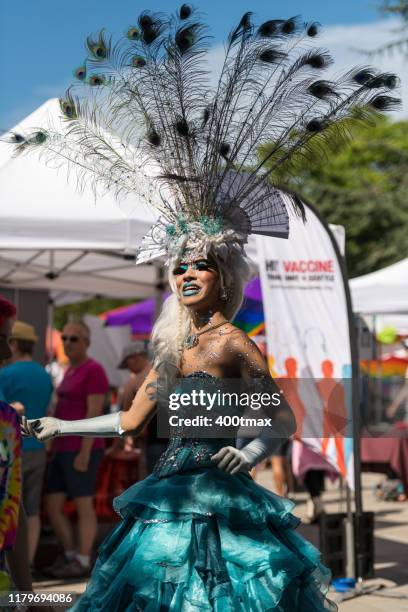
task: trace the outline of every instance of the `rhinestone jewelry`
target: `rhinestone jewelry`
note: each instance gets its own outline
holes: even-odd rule
[[[183,344],[184,348],[189,349],[190,349],[198,345],[199,341],[199,336],[200,336],[225,324],[229,322],[226,320],[214,325],[212,325],[208,328],[202,331],[195,333],[190,333],[185,339]]]

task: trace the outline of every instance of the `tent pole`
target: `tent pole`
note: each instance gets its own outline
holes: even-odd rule
[[[50,295],[48,300],[47,319],[47,343],[49,348],[48,359],[48,366],[53,362],[54,355],[53,354],[53,336],[54,318],[54,314],[55,308],[54,301]]]
[[[360,447],[361,441],[361,425],[359,383],[359,366],[358,351],[352,314],[349,320],[351,343],[352,369],[352,417],[353,439],[354,486],[355,518],[354,525],[356,530],[352,529],[352,533],[354,542],[355,558],[355,578],[360,582],[363,577],[363,570],[364,556],[362,544],[362,538],[360,526],[362,521],[363,511],[361,473],[361,451]]]
[[[381,421],[382,409],[382,395],[381,372],[381,367],[379,351],[379,345],[377,342],[377,331],[378,319],[376,313],[373,316],[373,340],[375,367],[374,390],[375,388],[374,402],[375,414],[375,418],[376,422]]]
[[[156,287],[155,298],[155,321],[156,321],[161,311],[163,303],[165,287],[165,275],[164,266],[159,263],[156,267],[156,282],[155,289]]]
[[[355,543],[353,523],[352,500],[351,491],[349,486],[346,482],[346,513],[347,515],[344,524],[346,540],[346,577],[353,578],[356,576],[355,559]],[[341,479],[342,483],[343,479]]]

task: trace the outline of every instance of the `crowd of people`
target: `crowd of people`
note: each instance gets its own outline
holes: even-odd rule
[[[106,450],[103,438],[70,436],[58,437],[45,444],[33,437],[21,438],[18,417],[22,415],[35,420],[51,414],[60,419],[73,420],[93,418],[111,411],[109,381],[102,365],[88,355],[92,336],[88,327],[83,321],[67,323],[62,330],[61,337],[68,362],[62,381],[56,386],[46,368],[33,358],[35,346],[39,339],[33,326],[18,319],[14,304],[0,297],[0,419],[4,425],[0,433],[0,590],[5,590],[8,581],[6,567],[11,571],[12,581],[22,590],[31,590],[30,566],[33,566],[41,532],[41,518],[46,517],[60,545],[60,552],[51,565],[41,568],[46,575],[61,579],[89,576],[98,524],[94,501],[98,474],[103,456],[135,449],[135,440],[132,436],[114,439]],[[325,474],[335,478],[335,472],[317,455],[296,441],[285,441],[270,457],[275,489],[280,496],[290,495],[295,487],[290,458],[293,452],[302,466],[297,475],[310,496],[306,515],[310,522],[315,522],[324,510],[322,496]],[[119,407],[123,412],[129,410],[136,394],[152,367],[148,341],[134,340],[124,347],[117,368],[129,371],[129,377],[120,394]],[[158,438],[156,417],[150,421],[141,441],[136,443],[140,449],[140,477],[150,474],[167,444],[167,440]],[[77,519],[75,527],[65,509],[67,499],[73,502]]]
[[[1,421],[9,425],[1,428],[0,516],[1,520],[0,547],[7,552],[8,567],[16,567],[17,574],[13,573],[13,580],[20,583],[19,574],[23,565],[16,566],[15,555],[26,558],[24,584],[29,591],[29,565],[33,566],[41,531],[41,517],[46,516],[61,546],[61,552],[50,566],[43,568],[43,572],[56,578],[81,577],[89,574],[92,552],[98,525],[94,504],[98,471],[105,451],[105,441],[101,438],[81,438],[73,436],[58,438],[46,445],[33,437],[21,437],[18,417],[24,414],[28,419],[38,419],[49,413],[64,419],[92,418],[110,410],[108,378],[102,365],[87,355],[91,339],[89,327],[81,321],[64,325],[61,336],[68,362],[62,381],[55,388],[48,370],[33,358],[35,346],[39,339],[33,326],[16,318],[15,306],[4,298],[0,298],[0,395]],[[133,341],[124,348],[118,368],[129,370],[129,379],[121,394],[120,409],[127,410],[150,367],[148,343],[143,341]],[[164,443],[156,440],[154,422],[147,431],[145,466],[141,473],[146,474],[164,447]],[[133,447],[134,441],[130,437],[124,441],[116,439],[110,447],[109,452]],[[66,500],[72,500],[77,516],[76,530],[64,509]],[[6,555],[4,553],[0,567],[4,573]],[[7,509],[7,504],[13,506],[13,514]],[[21,556],[21,546],[26,551]]]
[[[62,330],[61,337],[68,362],[62,381],[55,389],[48,370],[33,358],[35,346],[39,339],[33,326],[17,319],[15,306],[2,297],[0,303],[1,344],[0,393],[1,417],[9,422],[15,437],[15,451],[9,458],[9,465],[2,455],[2,489],[0,499],[1,509],[5,508],[6,488],[4,482],[14,483],[14,491],[9,494],[15,503],[14,520],[7,528],[9,535],[2,538],[2,548],[7,551],[8,566],[17,570],[13,575],[14,582],[21,582],[20,573],[27,590],[29,585],[29,566],[33,566],[41,532],[41,517],[46,517],[60,544],[60,552],[52,564],[42,569],[45,574],[61,579],[89,575],[93,550],[98,524],[94,502],[98,471],[105,452],[104,439],[72,436],[59,437],[46,445],[33,437],[20,438],[18,416],[24,415],[30,419],[39,419],[47,414],[53,414],[58,418],[71,420],[96,417],[110,411],[108,378],[102,365],[88,355],[91,339],[89,327],[81,321],[67,323]],[[121,410],[129,410],[136,393],[151,368],[148,341],[136,340],[124,347],[118,367],[129,372],[129,378],[122,391],[119,404]],[[149,424],[142,440],[138,445],[142,447],[140,476],[144,476],[150,473],[166,446],[166,440],[157,437],[157,423],[155,417]],[[272,466],[278,493],[287,494],[292,490],[286,444],[272,456]],[[115,439],[109,447],[108,454],[134,448],[135,440],[129,436],[124,439]],[[77,516],[76,530],[64,508],[66,500],[72,500]],[[15,559],[16,549],[20,559],[26,558],[26,563],[16,567]],[[18,524],[20,537],[14,542]],[[20,465],[16,459],[21,456],[21,475],[19,475]],[[21,546],[26,551],[21,556]]]
[[[0,418],[2,422],[0,437],[1,464],[0,481],[0,578],[1,590],[6,590],[8,585],[6,566],[10,569],[12,580],[19,590],[32,591],[30,567],[33,563],[39,539],[41,527],[42,502],[50,523],[61,545],[61,553],[45,572],[57,578],[80,577],[89,574],[92,550],[97,530],[97,520],[93,503],[98,469],[104,452],[104,441],[100,438],[82,438],[71,436],[55,438],[46,450],[45,445],[32,437],[21,439],[18,415],[24,414],[31,419],[38,419],[49,413],[64,419],[79,419],[95,417],[110,409],[106,404],[109,383],[103,367],[87,355],[91,339],[88,327],[82,322],[68,323],[62,331],[62,340],[69,363],[62,381],[55,391],[51,378],[43,366],[33,359],[33,352],[38,338],[34,326],[16,319],[16,308],[2,297],[0,303],[0,359],[4,366],[0,370]],[[121,409],[127,411],[151,366],[147,343],[137,340],[125,347],[118,367],[129,370],[131,374],[122,394]],[[157,439],[154,419],[149,425],[145,442],[146,473],[150,473],[165,445],[165,440]],[[64,502],[72,498],[77,514],[77,541],[69,518],[64,512]],[[110,451],[134,442],[130,440],[115,440]],[[276,457],[283,459],[284,451],[274,456],[276,474]],[[283,480],[277,483],[283,488]]]

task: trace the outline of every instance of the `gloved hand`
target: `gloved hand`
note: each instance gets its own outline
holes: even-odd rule
[[[241,472],[248,472],[251,468],[249,458],[244,451],[231,446],[228,446],[223,448],[211,457],[211,460],[217,463],[217,467],[227,473],[234,474]]]
[[[282,443],[285,438],[283,429],[282,432],[282,438],[257,437],[240,450],[232,446],[224,447],[210,458],[217,463],[219,468],[230,474],[235,474],[242,471],[246,472],[250,470],[261,461],[271,455]]]
[[[45,417],[38,419],[34,419],[28,420],[24,415],[21,420],[22,421],[21,426],[22,435],[26,437],[32,436],[41,441],[44,441],[59,435],[62,429],[61,424],[61,420],[53,417]]]
[[[40,419],[28,420],[23,416],[22,419],[22,434],[25,436],[35,436],[39,441],[44,441],[57,436],[70,436],[74,435],[88,437],[119,437],[126,433],[121,427],[121,412],[117,412],[92,418],[76,420],[64,420],[53,417],[44,417]]]

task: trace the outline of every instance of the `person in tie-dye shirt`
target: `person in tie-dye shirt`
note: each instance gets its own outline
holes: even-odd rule
[[[12,581],[18,591],[32,591],[32,583],[28,558],[27,520],[21,504],[21,442],[19,420],[16,410],[5,402],[0,395],[0,591],[7,591]],[[0,363],[11,356],[11,351],[8,343],[13,321],[16,315],[16,310],[13,304],[0,295]],[[11,580],[6,569],[6,561],[11,574]]]
[[[16,411],[10,406],[0,400],[0,591],[7,590],[9,583],[5,567],[5,551],[11,550],[15,543],[19,512],[21,489],[21,444],[18,417]]]
[[[9,580],[5,565],[5,551],[12,549],[15,540],[21,493],[21,455],[20,436],[17,415],[14,409],[5,403],[0,388],[0,591],[6,591],[9,587]],[[12,322],[16,314],[15,306],[0,296],[0,362],[10,357],[11,353],[8,343]]]

